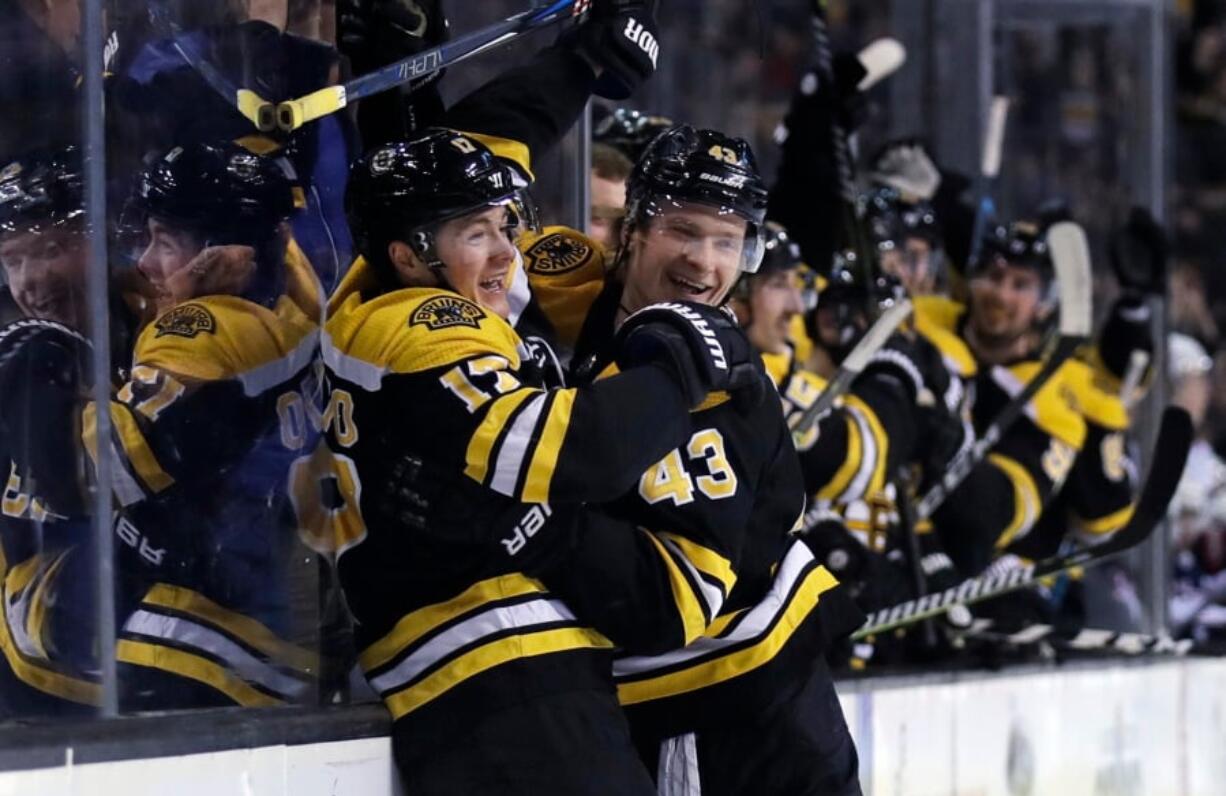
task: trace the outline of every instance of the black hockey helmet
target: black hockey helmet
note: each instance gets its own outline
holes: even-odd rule
[[[940,246],[942,241],[941,230],[932,205],[925,200],[908,201],[894,187],[877,187],[864,197],[864,211],[871,237],[880,251],[896,248],[907,238],[919,238],[927,241],[935,248]]]
[[[697,203],[715,208],[722,214],[734,214],[748,223],[742,255],[741,271],[753,273],[758,269],[764,248],[764,230],[767,201],[767,190],[760,176],[751,147],[744,139],[727,136],[714,130],[696,129],[688,125],[677,125],[663,132],[652,141],[639,160],[627,183],[627,222],[623,236],[655,215],[683,203]]]
[[[634,162],[638,161],[646,148],[658,135],[674,126],[673,120],[667,117],[646,114],[638,110],[622,107],[614,109],[596,123],[593,132],[593,140],[611,146],[620,151]]]
[[[805,264],[798,244],[792,240],[783,226],[775,221],[766,221],[764,230],[763,256],[758,270],[752,274],[745,274],[737,281],[731,295],[746,301],[749,297],[752,289],[753,280],[776,273],[801,268]]]
[[[365,154],[352,164],[346,199],[346,211],[358,250],[374,267],[387,267],[387,244],[402,240],[431,268],[443,267],[435,250],[434,234],[441,223],[487,207],[506,203],[512,213],[512,203],[528,182],[520,171],[492,153],[482,142],[451,129],[434,128],[411,140],[388,143]]]
[[[1039,273],[1045,285],[1055,276],[1044,229],[1040,224],[1025,221],[991,227],[984,235],[978,259],[972,266],[970,277],[980,274],[995,262],[1002,261],[1012,266],[1030,269]]]
[[[217,245],[243,245],[252,247],[256,254],[257,273],[245,296],[260,303],[269,303],[281,294],[284,281],[285,240],[281,230],[299,204],[299,192],[285,164],[277,159],[254,153],[237,143],[227,141],[212,143],[193,143],[172,147],[137,176],[136,186],[121,219],[121,232],[142,241],[147,234],[147,222],[151,218],[193,235],[202,247]]]
[[[33,153],[0,167],[0,233],[24,231],[38,231],[84,218],[84,178],[80,153],[76,147],[71,146],[59,150]]]
[[[897,278],[884,272],[874,263],[863,263],[852,251],[840,251],[835,254],[831,268],[824,276],[824,284],[816,307],[806,314],[806,327],[812,339],[826,347],[836,362],[841,362],[881,313],[905,297],[905,289]],[[837,329],[837,341],[824,341],[819,333],[816,315],[818,311],[831,313]]]

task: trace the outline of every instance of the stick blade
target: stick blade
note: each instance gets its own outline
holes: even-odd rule
[[[1059,328],[1060,336],[1086,338],[1090,337],[1092,322],[1092,279],[1090,251],[1084,230],[1075,222],[1064,221],[1053,224],[1046,235],[1059,289],[1060,313]]]
[[[904,46],[895,38],[885,37],[871,42],[858,53],[857,58],[867,72],[857,85],[858,91],[866,91],[898,70],[906,62],[906,51]]]
[[[1003,143],[1010,101],[1008,97],[999,95],[994,97],[990,106],[981,159],[981,174],[988,179],[994,179],[999,173],[1001,164]]]

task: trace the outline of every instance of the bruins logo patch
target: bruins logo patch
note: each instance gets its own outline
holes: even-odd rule
[[[214,316],[208,309],[201,305],[193,303],[189,303],[174,308],[158,318],[155,323],[157,331],[155,337],[170,335],[193,338],[203,332],[214,333],[216,329],[216,320]]]
[[[534,273],[549,274],[553,275],[565,273],[576,269],[587,263],[593,253],[593,248],[584,241],[562,233],[555,233],[544,237],[532,244],[524,253],[527,260],[527,270]]]
[[[479,322],[486,317],[485,312],[477,305],[459,296],[439,296],[427,300],[412,312],[409,322],[410,326],[424,325],[433,330],[462,326],[478,328]]]

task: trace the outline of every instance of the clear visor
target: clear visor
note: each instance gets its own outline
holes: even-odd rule
[[[765,249],[764,229],[748,221],[731,207],[692,201],[680,201],[665,197],[655,197],[644,202],[638,213],[638,220],[645,228],[647,236],[652,243],[678,255],[701,260],[718,269],[734,268],[744,273],[755,273],[759,268]]]

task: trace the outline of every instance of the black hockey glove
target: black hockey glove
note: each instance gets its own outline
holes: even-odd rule
[[[487,550],[491,555],[511,557],[524,572],[536,572],[548,566],[568,549],[583,509],[576,504],[560,505],[523,503],[496,493],[462,475],[441,471],[439,467],[410,453],[406,453],[393,462],[374,502],[378,520],[419,531],[440,544]]]
[[[1163,228],[1145,208],[1133,207],[1126,224],[1115,236],[1111,245],[1111,262],[1120,285],[1126,291],[1140,296],[1165,294],[1168,248],[1167,236]]]
[[[361,75],[447,41],[448,23],[440,0],[338,0],[336,7],[338,51],[350,59],[355,74]],[[437,79],[442,73],[435,73],[414,84],[415,87]]]
[[[79,411],[92,383],[92,346],[86,338],[65,326],[46,320],[27,319],[14,322],[0,331],[0,449],[11,458],[21,477],[33,479],[31,489],[49,502],[52,509],[61,514],[80,514],[85,512],[84,465],[79,438]]]
[[[606,99],[621,100],[632,95],[656,70],[660,47],[655,11],[656,0],[593,0],[588,16],[580,26],[564,38],[565,43],[575,47],[602,70],[593,88],[593,93]]]
[[[869,556],[874,555],[848,531],[841,517],[832,511],[814,519],[799,535],[818,561],[841,581],[847,583],[854,583],[863,579]]]
[[[739,411],[747,412],[761,403],[766,394],[766,377],[760,358],[730,312],[712,306],[690,302],[665,302],[648,306],[632,314],[619,329],[614,343],[616,360],[623,370],[647,362],[660,363],[676,376],[691,407],[698,407],[711,392],[724,391],[731,395]]]

